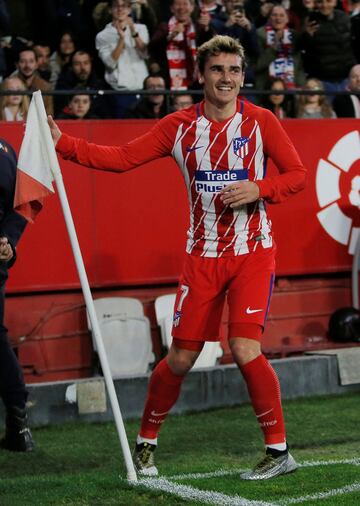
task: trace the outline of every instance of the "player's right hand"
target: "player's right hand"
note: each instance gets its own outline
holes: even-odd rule
[[[51,115],[49,115],[48,118],[48,124],[50,128],[51,135],[54,142],[55,147],[62,134],[61,130],[59,128],[53,119]]]

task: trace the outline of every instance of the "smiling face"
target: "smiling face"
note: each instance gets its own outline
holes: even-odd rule
[[[328,16],[332,15],[333,12],[336,7],[337,0],[317,0],[315,1],[316,7],[324,16]]]
[[[191,15],[194,9],[194,6],[191,0],[173,0],[170,10],[175,17],[178,22],[185,23],[189,23],[191,19]]]
[[[273,8],[270,15],[270,20],[272,27],[273,25],[274,30],[283,30],[286,26],[288,22],[288,16],[286,10],[281,6],[280,5],[273,7]]]
[[[204,82],[204,92],[206,101],[214,106],[218,109],[230,109],[236,106],[236,100],[244,80],[244,74],[242,68],[242,61],[240,56],[236,54],[226,53],[221,53],[215,56],[210,56],[206,61],[203,74],[200,77],[200,82]]]
[[[113,22],[124,22],[129,16],[131,12],[131,10],[130,3],[126,0],[114,0],[111,5],[111,9],[110,9]]]

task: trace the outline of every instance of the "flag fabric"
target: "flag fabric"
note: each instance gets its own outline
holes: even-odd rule
[[[33,222],[36,216],[42,210],[44,198],[55,192],[52,184],[54,177],[53,173],[60,170],[55,150],[47,120],[47,117],[40,90],[33,93],[28,113],[24,138],[21,146],[18,161],[18,166],[14,200],[14,209],[20,214],[26,218],[29,222]]]

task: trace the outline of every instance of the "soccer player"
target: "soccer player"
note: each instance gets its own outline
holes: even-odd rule
[[[49,123],[57,150],[63,157],[97,169],[122,172],[161,157],[172,156],[182,172],[187,187],[190,204],[190,227],[188,233],[187,252],[174,309],[173,341],[167,356],[158,363],[151,376],[143,416],[134,454],[134,461],[140,475],[154,475],[158,472],[154,462],[154,453],[160,428],[179,395],[182,382],[196,360],[205,342],[218,340],[221,315],[226,296],[229,306],[229,343],[234,358],[245,380],[256,416],[264,435],[266,454],[252,471],[242,474],[243,479],[266,479],[295,470],[297,466],[287,447],[278,377],[261,351],[261,340],[274,281],[275,247],[270,222],[266,212],[266,202],[278,203],[304,188],[305,170],[289,138],[273,114],[238,97],[244,78],[245,57],[242,46],[229,36],[216,36],[198,48],[199,81],[204,87],[204,101],[185,110],[173,113],[160,120],[148,133],[121,147],[96,145],[61,133],[50,116]],[[280,174],[266,178],[266,161],[270,155]]]

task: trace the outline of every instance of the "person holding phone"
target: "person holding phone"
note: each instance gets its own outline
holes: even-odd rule
[[[336,9],[337,0],[315,0],[315,10],[306,18],[304,29],[301,35],[299,48],[303,51],[304,64],[306,73],[312,77],[319,79],[327,92],[346,90],[347,78],[348,74],[352,66],[356,63],[351,42],[351,28],[349,16],[343,11]],[[330,100],[333,100],[334,96],[329,96]]]
[[[225,0],[224,4],[223,23],[218,33],[223,35],[227,35],[236,39],[241,43],[247,56],[247,67],[245,73],[245,85],[254,84],[255,80],[254,65],[259,53],[259,49],[255,27],[248,16],[243,3],[238,0]]]

